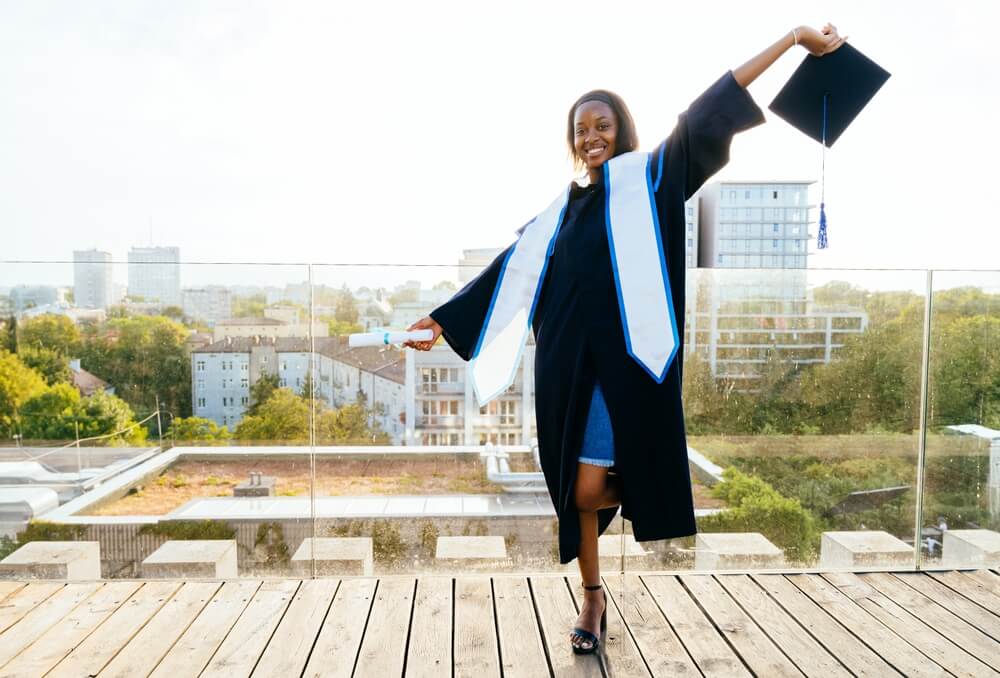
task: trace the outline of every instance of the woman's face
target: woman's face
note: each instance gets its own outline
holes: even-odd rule
[[[588,170],[597,169],[614,156],[618,124],[614,113],[609,105],[601,101],[592,100],[584,102],[577,107],[574,113],[575,152],[583,161]]]

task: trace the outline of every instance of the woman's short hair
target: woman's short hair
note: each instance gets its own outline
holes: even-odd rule
[[[628,107],[620,96],[608,90],[598,89],[585,93],[574,102],[569,111],[567,121],[567,141],[569,153],[575,168],[580,169],[584,167],[583,159],[577,155],[575,147],[575,130],[574,119],[577,108],[582,104],[588,101],[600,101],[608,105],[612,110],[616,117],[618,128],[616,139],[614,156],[636,150],[638,146],[638,137],[634,121]]]

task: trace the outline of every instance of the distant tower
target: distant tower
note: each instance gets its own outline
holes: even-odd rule
[[[128,296],[133,297],[141,297],[146,301],[157,302],[163,305],[171,305],[180,306],[182,302],[180,282],[179,247],[132,247],[128,255]]]
[[[89,309],[105,309],[113,303],[112,269],[111,254],[107,252],[94,249],[82,251],[74,251],[74,303],[77,307]]]

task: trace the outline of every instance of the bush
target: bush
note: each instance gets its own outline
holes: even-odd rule
[[[165,521],[144,525],[139,531],[139,535],[163,536],[176,540],[214,540],[233,539],[236,531],[226,522],[215,520],[203,520],[201,521]]]
[[[762,479],[747,475],[730,466],[723,473],[724,480],[713,489],[713,495],[726,501],[729,506],[728,510],[699,519],[698,530],[705,532],[759,532],[784,551],[788,561],[808,561],[815,557],[820,542],[820,530],[812,513],[803,507],[798,500],[784,497]]]

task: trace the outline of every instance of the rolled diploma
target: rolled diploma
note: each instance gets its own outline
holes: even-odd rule
[[[391,332],[380,332],[358,333],[349,335],[349,347],[360,347],[377,346],[393,344],[399,344],[409,341],[430,341],[433,337],[433,331],[429,329],[424,330]]]

